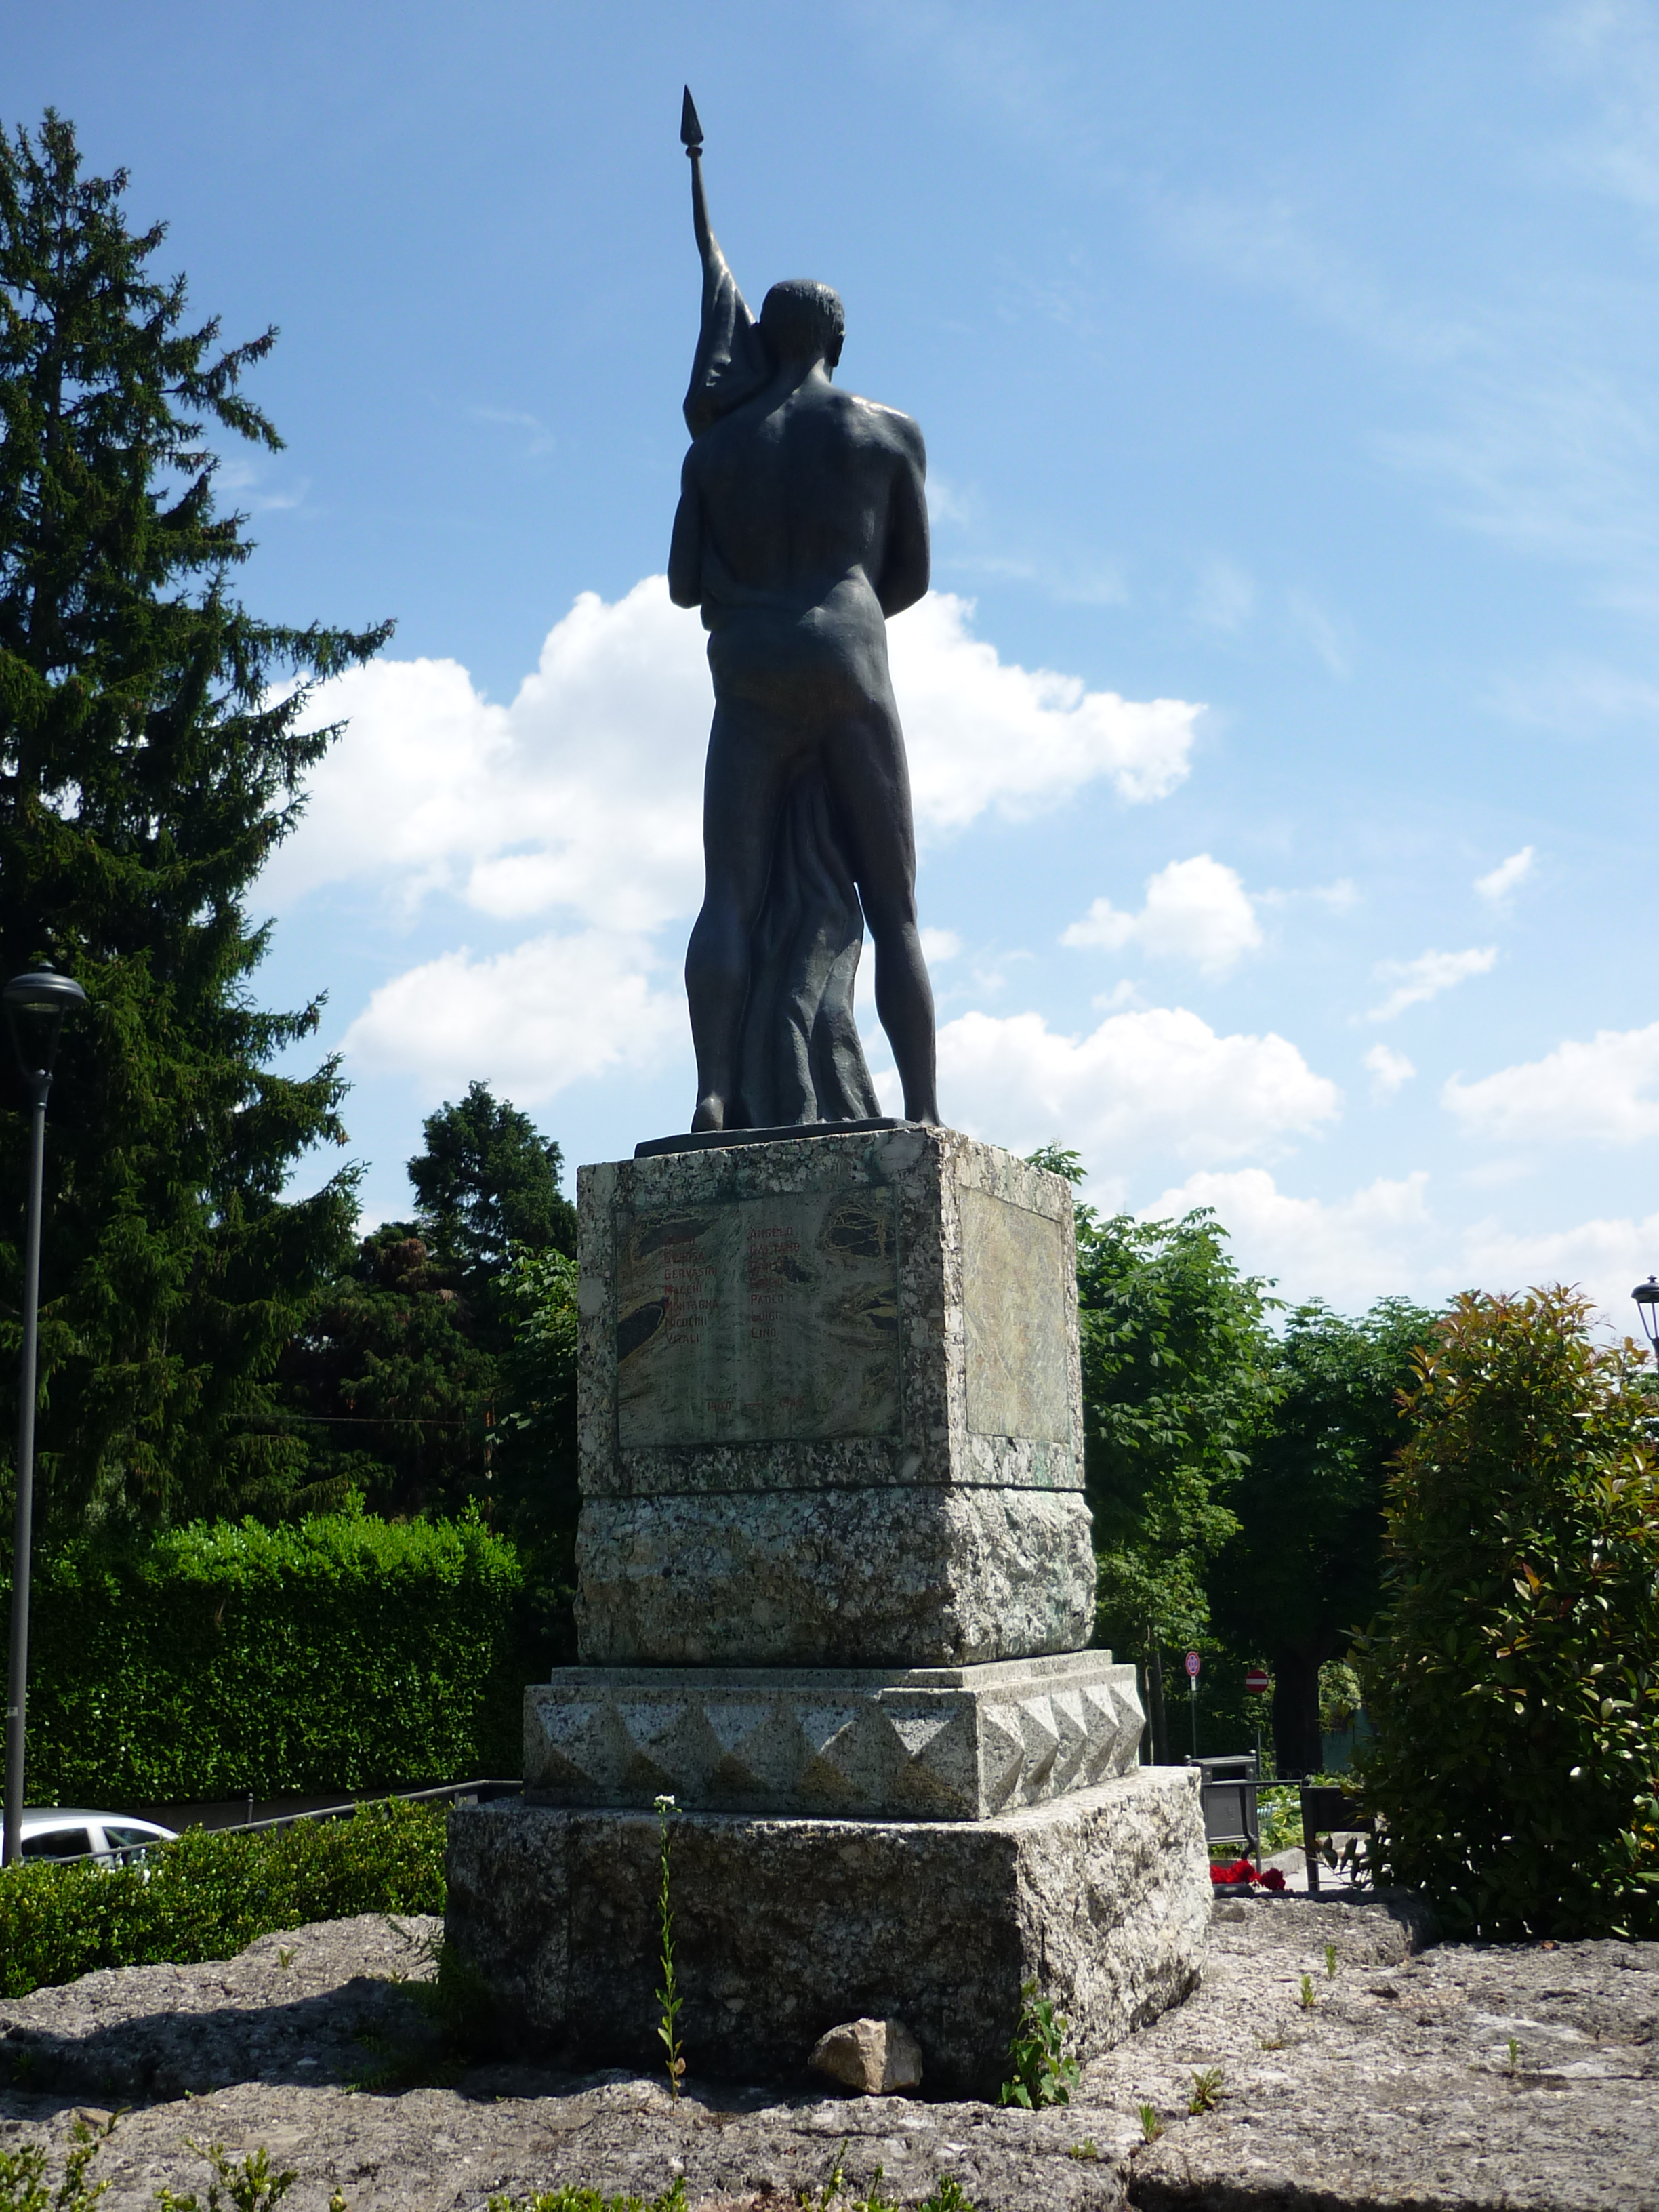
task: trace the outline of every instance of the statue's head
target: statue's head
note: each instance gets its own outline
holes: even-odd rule
[[[781,363],[822,359],[831,370],[840,361],[844,335],[844,311],[839,295],[831,287],[814,280],[793,279],[775,283],[766,295],[758,321],[775,358]]]

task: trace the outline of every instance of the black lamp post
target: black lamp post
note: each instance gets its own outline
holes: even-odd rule
[[[1656,1356],[1656,1365],[1659,1367],[1659,1278],[1650,1275],[1645,1283],[1638,1285],[1632,1292],[1632,1300],[1638,1304],[1639,1316],[1645,1336]]]
[[[57,1046],[64,1017],[71,1007],[85,1004],[85,993],[74,980],[47,969],[16,976],[4,986],[3,996],[15,1060],[31,1109],[30,1180],[23,1288],[21,1351],[18,1404],[15,1542],[5,1744],[3,1864],[10,1867],[21,1859],[24,1771],[39,1295],[46,1111]]]

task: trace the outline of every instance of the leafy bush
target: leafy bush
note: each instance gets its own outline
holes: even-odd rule
[[[392,1803],[362,1807],[349,1819],[299,1822],[286,1830],[239,1833],[193,1831],[150,1853],[148,1865],[106,1869],[91,1863],[29,1864],[0,1872],[0,1996],[14,1997],[108,1966],[197,1961],[232,1956],[261,1935],[313,1922],[368,1912],[435,1913],[444,1910],[445,1808]]]
[[[519,1626],[523,1574],[515,1549],[474,1520],[390,1524],[353,1511],[272,1528],[252,1522],[191,1525],[139,1543],[82,1540],[45,1552],[36,1564],[33,1613],[27,1775],[30,1802],[137,1804],[457,1780],[478,1772],[518,1772],[522,1686],[538,1668]]]
[[[70,2141],[57,2189],[53,2191],[47,2180],[48,2146],[44,2142],[23,2145],[15,2151],[0,2151],[0,2212],[88,2212],[109,2187],[108,2181],[88,2181],[88,2171],[116,2124],[112,2118],[95,2134],[84,2119],[77,2117],[72,2124]]]
[[[1659,1935],[1659,1480],[1634,1346],[1599,1350],[1589,1340],[1586,1300],[1559,1288],[1515,1298],[1462,1297],[1415,1361],[1415,1387],[1405,1395],[1413,1430],[1389,1482],[1389,1601],[1359,1651],[1368,1711],[1377,1733],[1359,1757],[1367,1797],[1386,1822],[1370,1856],[1382,1875],[1429,1893],[1449,1934],[1485,1939]]]

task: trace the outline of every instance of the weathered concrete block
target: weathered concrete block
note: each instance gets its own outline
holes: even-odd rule
[[[1182,2000],[1196,1986],[1206,1955],[1212,1902],[1195,1771],[1149,1768],[1045,1805],[985,1821],[872,1823],[696,1814],[671,1816],[672,1889],[683,2038],[693,2075],[800,2080],[813,2045],[833,2026],[855,2017],[901,2018],[916,2035],[933,2093],[993,2095],[1003,2077],[1024,1983],[1034,1978],[1071,2021],[1076,2051],[1090,2057]],[[501,1805],[455,1810],[449,1822],[447,1937],[487,1975],[500,2008],[529,2051],[582,2063],[657,2065],[659,1823],[649,1814]]]
[[[976,1820],[1089,1788],[1135,1766],[1144,1720],[1133,1665],[1115,1663],[1107,1650],[955,1669],[562,1668],[526,1692],[524,1776],[532,1802],[564,1806],[650,1806],[658,1795],[672,1795],[683,1808],[855,1817]]]
[[[1071,1194],[1066,1182],[950,1130],[904,1127],[697,1150],[582,1169],[579,1180],[581,1250],[579,1420],[584,1509],[578,1547],[578,1626],[583,1661],[611,1664],[956,1665],[1076,1649],[1091,1630],[1095,1571],[1083,1491],[1082,1425]]]

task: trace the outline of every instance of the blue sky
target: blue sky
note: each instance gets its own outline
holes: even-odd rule
[[[928,437],[936,593],[890,630],[916,784],[947,1119],[1018,1150],[1056,1139],[1084,1152],[1097,1202],[1144,1211],[1215,1205],[1247,1264],[1348,1309],[1381,1295],[1579,1279],[1614,1308],[1659,1260],[1659,950],[1647,925],[1659,691],[1659,9],[1639,5],[873,7],[199,4],[103,4],[32,8],[8,25],[3,112],[15,123],[52,104],[76,121],[90,165],[130,168],[132,217],[171,223],[164,258],[237,337],[276,321],[283,338],[253,387],[289,441],[282,456],[229,455],[225,477],[260,544],[244,593],[268,615],[399,623],[384,662],[340,690],[352,726],[256,901],[279,925],[262,988],[272,1004],[326,989],[324,1042],[344,1049],[369,1215],[402,1212],[421,1115],[477,1074],[525,1106],[574,1161],[618,1155],[688,1119],[692,1066],[677,971],[698,894],[696,801],[709,699],[697,627],[662,592],[699,284],[677,126],[682,80],[697,94],[715,228],[751,301],[780,275],[826,276],[848,303],[842,382],[915,414]]]

